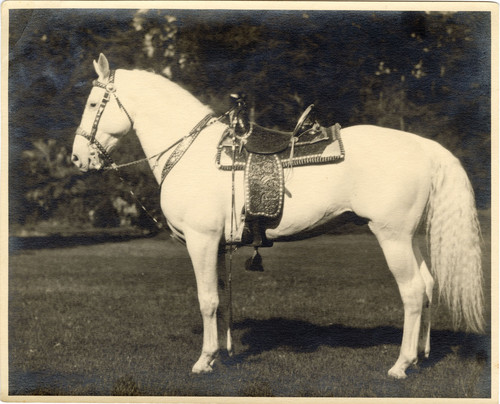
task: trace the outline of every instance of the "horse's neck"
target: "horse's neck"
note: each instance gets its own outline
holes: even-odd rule
[[[181,138],[187,135],[194,126],[205,116],[212,111],[192,95],[178,85],[165,78],[141,71],[124,71],[120,70],[118,74],[125,85],[126,97],[131,106],[135,130],[146,156],[152,156],[164,150]],[[126,105],[127,110],[130,105]]]

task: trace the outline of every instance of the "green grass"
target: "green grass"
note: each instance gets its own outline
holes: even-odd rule
[[[395,282],[387,268],[381,251],[374,237],[369,234],[327,236],[296,242],[276,244],[272,249],[263,250],[265,273],[244,272],[244,261],[252,250],[240,249],[235,256],[233,275],[233,291],[235,358],[220,360],[213,375],[194,376],[190,371],[201,350],[202,332],[193,272],[185,248],[163,237],[64,248],[20,250],[11,254],[9,273],[9,395],[101,395],[365,397],[490,397],[490,360],[489,335],[471,335],[452,330],[448,310],[440,305],[434,309],[430,359],[409,370],[409,378],[400,382],[385,375],[398,356],[402,330],[402,306]],[[484,267],[489,276],[489,240],[486,236]]]

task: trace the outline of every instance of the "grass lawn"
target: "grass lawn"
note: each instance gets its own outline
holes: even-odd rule
[[[448,309],[439,305],[434,308],[430,358],[410,369],[407,380],[394,380],[385,375],[398,356],[402,332],[403,310],[395,282],[387,268],[380,248],[372,234],[326,235],[298,242],[278,243],[271,249],[262,250],[265,269],[263,273],[246,272],[243,268],[251,249],[240,249],[235,256],[233,274],[233,292],[235,357],[220,361],[212,375],[194,376],[190,371],[201,350],[202,332],[193,272],[185,248],[165,237],[146,238],[53,248],[21,249],[11,252],[9,270],[9,395],[137,395],[170,396],[276,396],[329,397],[490,397],[490,331],[485,335],[466,334],[452,329]],[[490,237],[485,231],[484,264],[488,297],[490,292]]]

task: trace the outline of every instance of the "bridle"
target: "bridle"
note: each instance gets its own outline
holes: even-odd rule
[[[115,75],[115,70],[111,70],[107,84],[93,79],[92,86],[102,88],[106,91],[105,92],[102,99],[96,114],[90,133],[79,127],[77,128],[76,135],[80,135],[89,141],[90,146],[94,147],[106,161],[107,167],[102,168],[117,170],[120,168],[144,162],[156,158],[156,165],[162,156],[173,148],[177,147],[172,154],[166,163],[161,175],[160,188],[166,176],[183,155],[203,129],[217,121],[220,121],[230,113],[232,109],[221,116],[217,118],[211,113],[207,115],[184,137],[179,139],[165,149],[155,155],[124,164],[117,165],[101,143],[96,138],[97,131],[100,120],[106,106],[110,99],[111,94],[114,96],[120,109],[125,112],[133,128],[133,120],[121,102],[116,93],[116,87],[114,83]]]
[[[114,83],[115,75],[115,70],[111,70],[109,76],[108,83],[103,83],[93,79],[92,86],[102,88],[106,91],[105,92],[102,99],[96,114],[90,133],[89,133],[79,126],[76,131],[76,135],[80,135],[89,141],[90,146],[94,147],[106,161],[108,166],[103,169],[111,169],[116,171],[120,168],[141,163],[156,158],[155,167],[163,155],[172,149],[174,149],[172,153],[167,160],[162,171],[159,186],[161,187],[167,175],[183,156],[200,133],[208,126],[221,121],[227,117],[232,121],[234,112],[237,108],[234,106],[221,116],[216,117],[211,113],[207,114],[187,135],[179,139],[163,150],[155,155],[131,162],[117,165],[113,160],[104,147],[96,138],[99,123],[105,108],[112,94],[115,98],[120,109],[124,111],[130,122],[133,128],[133,121],[130,115],[124,107],[116,93],[116,88]],[[157,221],[146,209],[131,191],[132,195],[149,216],[156,222]],[[120,174],[120,180],[124,181]]]
[[[99,123],[106,106],[109,101],[112,94],[115,98],[120,109],[124,111],[130,122],[133,128],[133,121],[130,115],[124,107],[116,93],[116,88],[114,83],[115,75],[115,70],[111,70],[109,76],[108,83],[103,83],[97,80],[93,80],[92,85],[95,87],[103,88],[105,92],[98,108],[90,133],[87,132],[79,126],[77,129],[76,134],[86,138],[91,146],[95,147],[108,163],[112,163],[113,161],[104,147],[96,138]]]

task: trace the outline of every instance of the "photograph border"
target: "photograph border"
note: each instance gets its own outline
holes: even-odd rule
[[[8,112],[9,16],[9,12],[16,9],[71,8],[85,9],[144,8],[192,9],[277,10],[345,10],[360,11],[364,10],[393,11],[486,11],[491,13],[491,136],[491,165],[492,169],[491,198],[492,246],[491,257],[492,308],[491,347],[491,398],[470,400],[480,402],[498,402],[499,392],[499,329],[499,291],[499,269],[499,217],[498,213],[499,201],[499,80],[499,43],[498,4],[491,2],[358,2],[250,1],[122,1],[3,1],[2,8],[1,40],[2,44],[2,66],[1,153],[0,226],[1,286],[0,317],[1,397],[3,401],[22,402],[96,402],[109,403],[113,402],[204,403],[234,403],[247,402],[270,403],[305,403],[315,402],[322,403],[337,402],[364,403],[374,399],[366,398],[307,398],[223,397],[185,397],[169,396],[165,397],[149,396],[132,397],[84,396],[13,396],[8,394],[8,293],[9,229],[8,210]],[[468,402],[468,399],[406,399],[378,397],[384,402]]]

